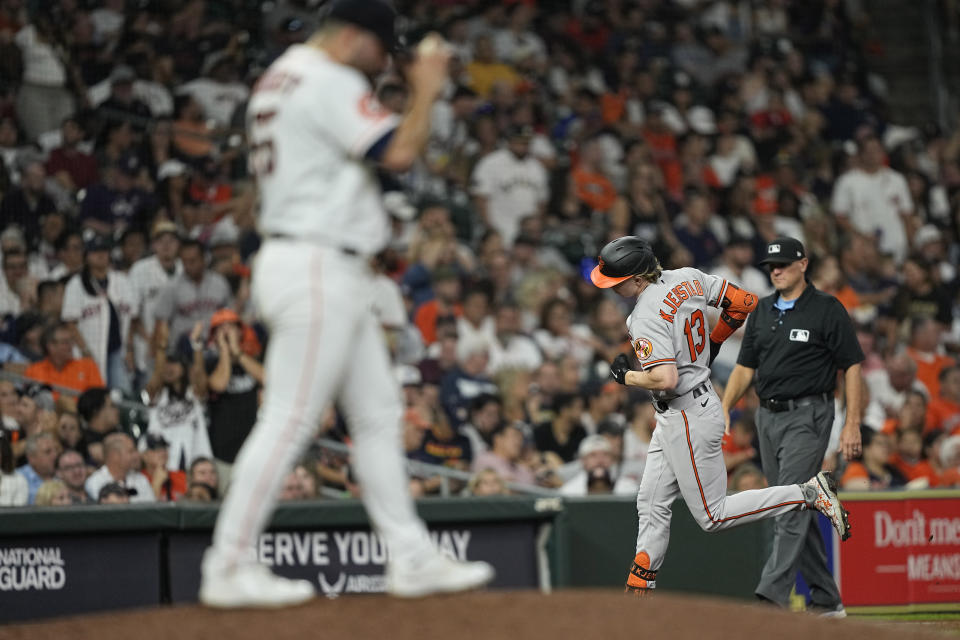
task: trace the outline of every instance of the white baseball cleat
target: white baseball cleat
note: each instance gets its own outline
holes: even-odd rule
[[[417,563],[410,563],[405,566],[394,563],[388,566],[386,578],[386,587],[389,594],[397,597],[414,598],[435,594],[467,591],[483,587],[491,581],[495,574],[493,567],[484,561],[462,562],[455,561],[437,551],[424,561]]]
[[[845,541],[850,537],[850,526],[848,518],[848,513],[843,507],[836,493],[837,487],[836,480],[830,472],[820,472],[805,484],[814,488],[817,493],[812,506],[829,518],[841,539]]]
[[[302,604],[315,597],[316,591],[312,584],[305,580],[291,580],[277,576],[264,566],[259,564],[246,564],[221,572],[204,570],[199,593],[199,601],[206,606],[217,608],[278,608]]]
[[[811,608],[811,611],[821,618],[840,619],[846,618],[847,614],[842,604],[841,604],[831,609],[825,609],[817,607]]]

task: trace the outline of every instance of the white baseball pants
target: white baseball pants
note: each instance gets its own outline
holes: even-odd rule
[[[724,426],[721,403],[716,394],[712,391],[686,404],[684,410],[670,410],[657,414],[657,425],[652,437],[637,499],[639,526],[636,552],[649,555],[650,570],[656,571],[662,563],[668,544],[673,501],[681,495],[690,511],[704,531],[713,532],[807,507],[800,485],[777,486],[727,495],[727,475],[721,448]]]
[[[409,492],[402,451],[400,393],[392,371],[381,328],[371,310],[373,276],[363,258],[349,256],[336,249],[294,240],[266,240],[253,268],[253,299],[271,334],[266,355],[264,399],[257,422],[238,455],[233,471],[231,485],[220,511],[213,539],[216,564],[230,566],[250,560],[259,536],[267,524],[286,474],[305,450],[316,431],[322,411],[334,401],[345,415],[353,441],[353,468],[363,488],[363,501],[375,529],[383,536],[393,561],[431,548],[426,527],[417,515]]]

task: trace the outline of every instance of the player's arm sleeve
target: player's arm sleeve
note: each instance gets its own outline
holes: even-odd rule
[[[333,99],[323,101],[324,107],[316,109],[313,115],[315,124],[320,127],[324,134],[333,138],[348,155],[354,158],[369,158],[377,161],[386,149],[390,137],[400,122],[400,118],[381,105],[374,97],[368,84],[358,75],[345,73],[335,77],[339,86],[335,89],[325,88],[334,93]]]
[[[731,335],[744,324],[749,313],[756,309],[758,302],[757,295],[739,288],[737,285],[728,282],[725,288],[719,305],[721,312],[717,322],[712,331],[710,338],[713,343],[722,343]]]
[[[826,334],[825,339],[829,351],[833,354],[834,362],[838,369],[846,369],[853,365],[863,362],[865,357],[859,343],[854,326],[846,310],[838,300],[832,297],[825,321]]]
[[[704,288],[704,295],[708,305],[729,311],[734,311],[746,314],[751,312],[756,308],[758,301],[758,296],[721,277],[695,270],[697,279],[701,282]]]
[[[667,364],[676,364],[676,352],[674,346],[670,323],[664,320],[658,319],[646,319],[634,322],[631,331],[632,345],[642,372],[660,365]]]

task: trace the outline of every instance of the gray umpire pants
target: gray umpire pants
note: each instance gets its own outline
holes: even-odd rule
[[[775,520],[773,545],[755,592],[759,596],[785,607],[789,605],[789,597],[799,570],[810,588],[813,606],[833,608],[841,603],[839,591],[828,568],[824,543],[817,524],[818,511],[811,509],[780,514]],[[820,401],[788,411],[772,412],[763,408],[758,409],[758,433],[763,471],[770,485],[785,485],[806,482],[820,470],[830,435],[834,416],[834,403]]]

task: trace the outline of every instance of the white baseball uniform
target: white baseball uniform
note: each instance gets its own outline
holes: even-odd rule
[[[720,400],[710,384],[709,353],[709,331],[705,314],[707,306],[717,307],[723,299],[728,281],[692,268],[664,271],[659,282],[646,286],[627,322],[632,343],[642,370],[671,363],[677,366],[678,382],[674,390],[652,392],[658,414],[637,499],[639,526],[636,552],[647,556],[649,574],[644,576],[648,588],[655,588],[655,573],[662,563],[668,544],[673,501],[679,496],[683,497],[692,515],[705,531],[716,531],[807,507],[800,485],[778,486],[726,495],[727,477],[721,446],[724,429],[724,419]]]
[[[152,336],[156,322],[156,311],[158,299],[162,291],[183,271],[181,261],[177,259],[172,274],[166,271],[156,256],[149,256],[136,262],[130,269],[129,278],[140,300],[139,316],[145,332],[147,336]],[[137,370],[147,371],[152,361],[152,356],[148,342],[140,336],[135,336],[134,348]]]
[[[362,498],[374,525],[387,542],[392,561],[431,549],[426,527],[417,516],[408,490],[401,445],[401,401],[378,320],[370,308],[375,280],[368,258],[385,246],[390,232],[375,172],[363,157],[399,123],[374,100],[368,80],[353,68],[336,63],[317,48],[295,44],[276,61],[256,85],[247,112],[251,167],[257,175],[262,202],[259,225],[266,239],[253,268],[253,299],[270,331],[264,398],[257,423],[238,455],[214,536],[213,555],[226,567],[253,557],[254,546],[273,509],[283,478],[313,437],[323,410],[335,400],[348,419],[353,440],[354,469],[364,489]]]
[[[121,343],[125,345],[129,339],[129,330],[132,319],[138,315],[139,299],[127,276],[120,272],[110,270],[108,274],[107,291],[91,292],[84,287],[81,274],[74,275],[66,284],[61,313],[62,320],[75,323],[101,373],[102,378],[108,381],[108,349],[110,318],[109,302],[112,302],[120,322]]]

